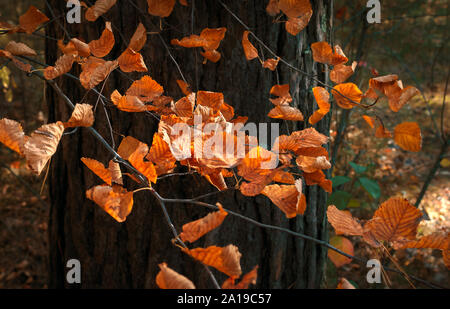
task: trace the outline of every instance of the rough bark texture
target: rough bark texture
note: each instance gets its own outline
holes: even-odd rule
[[[85,190],[101,182],[83,165],[79,157],[91,157],[106,163],[111,158],[104,148],[84,129],[75,133],[64,137],[52,161],[49,177],[51,204],[49,228],[50,260],[50,287],[71,287],[65,282],[66,262],[73,257],[79,259],[82,267],[82,287],[135,288],[156,288],[155,277],[160,268],[156,265],[164,261],[172,268],[190,278],[198,288],[211,288],[212,284],[203,267],[182,253],[170,241],[172,236],[158,205],[147,192],[135,193],[135,207],[125,223],[119,224],[92,202],[85,198]],[[270,87],[277,83],[290,83],[292,96],[307,120],[315,107],[311,92],[314,82],[280,63],[277,74],[261,67],[257,60],[246,62],[241,45],[243,27],[216,1],[191,0],[189,8],[177,4],[171,16],[161,21],[162,36],[166,42],[194,33],[198,34],[203,28],[227,27],[227,33],[219,49],[223,58],[217,63],[203,64],[199,49],[169,48],[193,89],[223,92],[227,103],[233,106],[237,114],[249,116],[249,120],[256,123],[272,121],[266,115],[273,106],[268,99]],[[196,246],[236,244],[243,255],[241,261],[243,272],[251,270],[255,265],[259,265],[257,288],[316,288],[320,286],[326,259],[326,250],[314,244],[282,233],[258,228],[230,215],[220,228],[197,241]],[[323,67],[313,62],[309,47],[312,42],[329,39],[326,35],[330,30],[332,1],[312,1],[314,13],[307,28],[295,37],[287,34],[282,23],[272,23],[273,18],[266,14],[265,7],[268,1],[253,0],[243,1],[224,1],[270,48],[287,61],[325,82],[326,76]],[[265,197],[248,198],[235,191],[220,194],[206,201],[213,203],[220,201],[226,207],[262,222],[292,229],[320,239],[327,239],[325,214],[326,193],[315,185],[307,188],[307,210],[305,215],[289,220]],[[106,20],[112,21],[117,44],[107,59],[114,59],[123,51],[139,22],[143,23],[148,31],[160,31],[160,20],[147,14],[147,3],[143,0],[132,0],[142,11],[137,10],[128,0],[120,0],[104,17],[93,23],[64,25],[72,37],[80,37],[87,41],[98,38]],[[178,99],[181,95],[175,81],[180,75],[158,36],[150,34],[142,52],[151,76],[163,86],[166,94]],[[115,107],[108,107],[107,111],[111,119],[117,146],[123,136],[130,135],[150,144],[158,123],[150,115],[119,112]],[[199,176],[184,176],[163,179],[155,186],[162,196],[176,198],[191,197],[217,190]],[[168,204],[169,213],[176,227],[205,215],[208,211],[197,206]],[[58,83],[73,102],[88,102],[94,105],[97,98],[92,92],[88,93],[76,82],[66,77],[58,78]],[[71,112],[51,88],[46,91],[50,120],[67,120]],[[123,74],[115,71],[107,81],[103,91],[108,96],[115,88],[123,93],[140,74]],[[103,108],[99,105],[96,111],[95,128],[110,142],[110,136]],[[47,40],[46,61],[52,65],[57,58],[58,53],[55,41]],[[62,28],[53,23],[46,31],[49,37],[63,38]],[[50,0],[55,16],[60,16],[65,9],[65,1]],[[316,126],[319,131],[329,134],[329,115]],[[307,124],[298,123],[294,128],[291,123],[289,131],[301,129]],[[220,284],[226,278],[213,270]],[[78,67],[71,72],[78,76]],[[273,56],[264,51],[265,58]],[[128,187],[134,190],[133,184],[129,183]]]

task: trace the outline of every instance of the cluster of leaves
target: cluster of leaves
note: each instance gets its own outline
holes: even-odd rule
[[[202,91],[192,92],[186,81],[176,81],[185,95],[177,100],[164,94],[164,88],[150,76],[144,75],[141,79],[134,81],[123,96],[117,89],[110,94],[110,101],[122,112],[151,112],[159,118],[158,131],[154,134],[151,146],[130,136],[123,138],[116,151],[121,158],[128,161],[146,180],[149,185],[157,182],[158,177],[172,173],[177,166],[185,166],[203,176],[218,190],[227,190],[226,178],[240,176],[243,181],[236,181],[235,185],[244,196],[266,195],[289,219],[304,214],[307,206],[303,185],[318,185],[327,192],[332,193],[332,184],[323,171],[331,167],[328,152],[324,146],[328,141],[328,137],[318,132],[313,127],[278,136],[271,151],[260,146],[256,137],[238,133],[249,118],[235,115],[233,107],[225,102],[224,96],[221,92]],[[116,60],[104,60],[116,43],[110,22],[106,22],[105,27],[99,39],[86,43],[80,38],[73,38],[65,44],[60,40],[58,45],[62,53],[54,65],[44,69],[44,77],[50,81],[70,71],[74,63],[81,65],[80,82],[85,89],[91,89],[101,83],[116,69],[126,72],[148,72],[140,51],[146,43],[147,30],[140,23],[126,48]],[[318,108],[307,122],[313,126],[331,110],[330,93],[340,108],[371,107],[360,102],[364,99],[377,100],[385,95],[393,112],[397,112],[418,90],[411,86],[404,88],[396,75],[375,77],[370,80],[368,90],[364,94],[354,83],[344,83],[355,72],[356,64],[346,65],[348,59],[338,45],[333,48],[326,42],[318,42],[311,45],[314,61],[333,67],[329,78],[336,84],[330,91],[323,87],[312,88]],[[424,238],[414,240],[419,211],[404,201],[391,199],[382,204],[372,220],[362,226],[347,213],[330,206],[327,216],[338,234],[361,235],[371,246],[379,246],[379,241],[389,241],[398,246],[439,247],[448,261],[448,241]],[[0,142],[25,157],[29,168],[39,175],[56,150],[65,128],[93,126],[94,120],[92,106],[88,104],[77,104],[69,121],[44,125],[27,137],[18,122],[8,119],[0,119]],[[122,173],[118,163],[112,159],[107,166],[92,158],[81,158],[82,162],[104,182],[87,190],[86,197],[93,201],[118,222],[124,222],[133,209],[133,193],[123,187],[123,175],[141,183],[133,174]],[[240,263],[241,254],[236,246],[230,245],[223,247],[192,248],[182,247],[182,251],[193,258],[222,272],[229,277],[222,285],[228,288],[243,288],[256,282],[257,266],[243,277],[239,283],[234,283],[242,274]],[[269,14],[275,16],[281,12],[287,16],[286,31],[295,36],[307,25],[313,13],[309,0],[271,0],[266,9]],[[172,45],[188,48],[203,48],[201,54],[206,61],[217,62],[222,58],[218,48],[225,37],[226,27],[213,29],[205,28],[200,34],[172,40]],[[304,121],[303,113],[296,107],[291,105],[292,99],[288,84],[272,86],[270,92],[273,109],[267,114],[270,118],[294,121]],[[222,224],[228,213],[218,204],[219,210],[193,222],[185,223],[179,236],[182,241],[193,242]],[[399,146],[409,151],[419,151],[421,147],[420,129],[417,123],[400,123],[394,130],[394,139]],[[194,288],[194,283],[162,263],[156,281],[160,288]],[[17,60],[14,56],[32,56],[37,54],[24,44],[11,41],[0,54],[12,60],[19,68],[29,72],[32,67]],[[242,46],[247,60],[259,58],[263,68],[275,70],[281,58],[277,57],[262,61],[257,50],[249,40],[249,30],[242,35]],[[148,0],[148,13],[163,18],[169,16],[176,4],[175,0]],[[84,4],[86,21],[94,21],[115,5],[116,0],[98,0],[91,8]],[[34,16],[21,19],[20,26],[9,30],[32,32],[42,23],[49,19],[33,8]],[[379,196],[369,179],[360,176],[359,181],[375,199]],[[390,133],[380,121],[375,137],[391,137]],[[204,147],[216,137],[221,145],[212,149]],[[365,115],[364,119],[372,126],[376,123],[372,117]],[[244,156],[238,153],[239,145],[245,145]],[[176,130],[181,123],[186,130]],[[204,130],[213,124],[215,130]],[[179,1],[183,5],[187,5],[186,1]]]

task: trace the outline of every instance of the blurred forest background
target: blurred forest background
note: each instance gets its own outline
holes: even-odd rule
[[[419,232],[424,234],[437,229],[450,230],[450,157],[443,146],[443,140],[448,134],[449,109],[445,107],[444,93],[449,74],[449,57],[448,30],[449,10],[447,0],[411,0],[381,1],[381,24],[368,24],[366,20],[366,0],[335,0],[334,44],[339,44],[350,59],[358,59],[358,67],[352,79],[362,90],[366,90],[368,82],[375,70],[381,75],[398,74],[404,85],[416,86],[422,93],[414,98],[397,113],[390,112],[385,98],[377,103],[375,111],[389,130],[401,121],[417,121],[421,127],[423,142],[422,151],[415,153],[403,151],[389,139],[374,138],[374,132],[361,117],[363,111],[359,109],[333,111],[333,118],[330,147],[335,165],[332,172],[334,192],[328,201],[343,209],[350,209],[353,215],[360,218],[370,218],[380,203],[392,196],[403,196],[415,204],[425,183],[429,184],[423,198],[419,198],[421,210],[425,210],[429,219],[421,222]],[[0,288],[46,288],[47,266],[47,226],[48,198],[44,172],[39,178],[29,173],[17,155],[5,147],[0,147]],[[31,78],[13,66],[6,66],[4,59],[0,63],[0,118],[6,117],[21,122],[25,132],[30,132],[46,122],[47,109],[44,97],[44,83],[36,78]],[[449,274],[441,260],[440,251],[407,249],[397,251],[394,255],[407,272],[422,278],[446,285],[449,281]],[[339,277],[344,277],[355,283],[361,283],[367,271],[358,264],[350,263],[337,269],[330,261],[327,266],[326,288],[335,288]],[[13,1],[2,1],[0,5],[0,21],[16,24],[20,15],[32,4],[44,11],[46,1],[17,0]],[[44,63],[44,28],[33,35],[0,35],[0,50],[11,40],[23,42],[38,52],[38,60]],[[351,237],[357,256],[370,257],[369,248]],[[408,289],[409,285],[403,278],[392,275],[392,287]],[[359,182],[361,178],[367,179],[371,185],[369,190]],[[385,285],[361,285],[360,288],[381,288]],[[64,16],[60,16],[57,22],[65,23]],[[434,167],[437,173],[431,174]]]

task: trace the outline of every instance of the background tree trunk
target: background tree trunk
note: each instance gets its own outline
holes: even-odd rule
[[[80,129],[75,133],[64,137],[52,161],[48,180],[50,187],[51,208],[49,226],[49,255],[50,287],[69,287],[65,280],[66,262],[73,257],[79,259],[82,267],[82,288],[154,288],[159,263],[166,262],[172,268],[191,279],[198,288],[212,288],[212,284],[202,265],[189,258],[170,242],[172,236],[158,205],[148,192],[135,193],[135,207],[125,223],[119,224],[92,202],[85,198],[85,191],[101,181],[79,161],[84,156],[106,162],[112,158],[105,150],[86,130]],[[279,63],[278,73],[263,69],[257,60],[246,61],[241,45],[243,27],[216,1],[191,0],[187,8],[177,3],[171,17],[161,20],[147,14],[147,3],[143,0],[132,0],[142,11],[137,10],[128,0],[120,0],[105,16],[93,23],[85,21],[80,24],[64,24],[71,37],[78,37],[88,41],[98,38],[107,19],[112,22],[117,45],[107,59],[116,59],[127,45],[139,22],[144,24],[148,32],[159,31],[193,89],[223,92],[227,103],[234,107],[237,115],[249,116],[249,121],[257,123],[274,121],[266,116],[272,107],[269,99],[269,89],[275,84],[290,83],[294,101],[307,120],[315,108],[311,88],[315,86],[313,81]],[[230,215],[221,227],[205,236],[195,246],[236,244],[243,255],[241,261],[244,274],[259,264],[257,288],[316,288],[320,286],[326,260],[326,250],[314,244],[282,233],[258,228]],[[332,1],[311,1],[314,12],[308,27],[295,37],[286,33],[283,23],[272,23],[273,19],[264,12],[268,1],[251,0],[244,1],[230,0],[225,2],[270,48],[287,61],[326,82],[327,73],[313,61],[309,46],[312,42],[330,39]],[[290,220],[264,196],[248,198],[235,191],[219,194],[205,201],[213,203],[220,201],[225,207],[265,223],[285,227],[321,239],[327,239],[326,206],[326,193],[316,186],[307,187],[307,209],[305,215]],[[182,96],[175,81],[180,75],[158,35],[149,33],[147,43],[141,52],[149,70],[148,74],[163,86],[166,94],[177,99]],[[158,123],[153,117],[143,113],[125,113],[108,106],[107,111],[112,122],[115,144],[119,144],[122,136],[130,135],[150,145]],[[199,33],[205,28],[227,27],[226,35],[219,48],[223,58],[217,63],[203,63],[198,49],[173,48],[169,43],[171,39]],[[201,177],[193,175],[161,179],[155,187],[163,197],[184,198],[192,197],[217,190]],[[167,209],[176,227],[205,215],[208,211],[197,206],[170,204]],[[91,91],[85,96],[86,91],[77,82],[62,76],[56,81],[73,102],[87,102],[95,106],[97,96]],[[114,72],[107,80],[103,92],[107,97],[116,88],[122,93],[143,74]],[[70,112],[63,102],[53,90],[48,87],[46,94],[49,111],[49,121],[68,119]],[[100,103],[97,109],[95,127],[107,141],[111,141],[104,111]],[[56,41],[46,40],[46,62],[53,65],[58,55]],[[60,17],[66,10],[65,1],[49,0],[53,13]],[[53,23],[47,30],[47,36],[58,38],[65,36],[62,28]],[[315,127],[328,136],[330,114]],[[290,131],[304,128],[308,121],[289,126]],[[212,270],[220,284],[226,278],[220,273]],[[80,72],[79,66],[74,66],[72,73],[78,76]],[[273,57],[264,50],[264,58]],[[133,184],[127,183],[129,189],[134,189]],[[47,16],[53,15],[47,8]]]

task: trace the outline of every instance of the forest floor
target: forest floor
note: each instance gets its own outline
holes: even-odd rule
[[[4,147],[0,147],[0,225],[0,288],[47,288],[47,224],[49,208],[47,191],[45,185],[39,198],[45,175],[36,178],[28,171],[19,157]],[[356,152],[363,150],[364,154],[358,157],[358,164],[374,166],[371,176],[380,184],[382,194],[379,201],[374,201],[360,188],[351,192],[353,197],[362,201],[361,206],[351,209],[352,214],[359,218],[368,219],[381,202],[392,196],[402,196],[414,203],[426,176],[434,162],[439,151],[438,142],[433,136],[434,131],[422,100],[417,97],[412,103],[404,107],[397,115],[391,112],[382,120],[390,130],[401,121],[416,121],[421,125],[423,140],[422,152],[414,153],[402,151],[389,139],[376,139],[371,132],[369,127],[355,111],[352,115],[347,132],[347,143],[341,148],[342,155],[334,175],[341,175],[348,167],[348,162],[353,160]],[[450,231],[450,168],[441,166],[433,180],[421,204],[421,208],[426,210],[430,219],[420,223],[419,233],[428,234],[437,230]],[[449,285],[449,272],[444,265],[439,250],[407,249],[392,252],[407,273],[443,285]],[[347,264],[337,269],[329,261],[328,266],[326,288],[335,288],[339,278],[344,277],[361,288],[386,288],[384,284],[369,285],[365,279],[368,268],[355,263]],[[350,237],[355,249],[355,255],[373,258],[376,253],[357,237]],[[389,274],[391,288],[411,288],[410,284],[402,276]],[[443,97],[428,95],[432,112],[438,116]],[[440,88],[436,93],[443,93]],[[381,109],[387,111],[386,105]],[[385,257],[382,261],[389,262]]]

